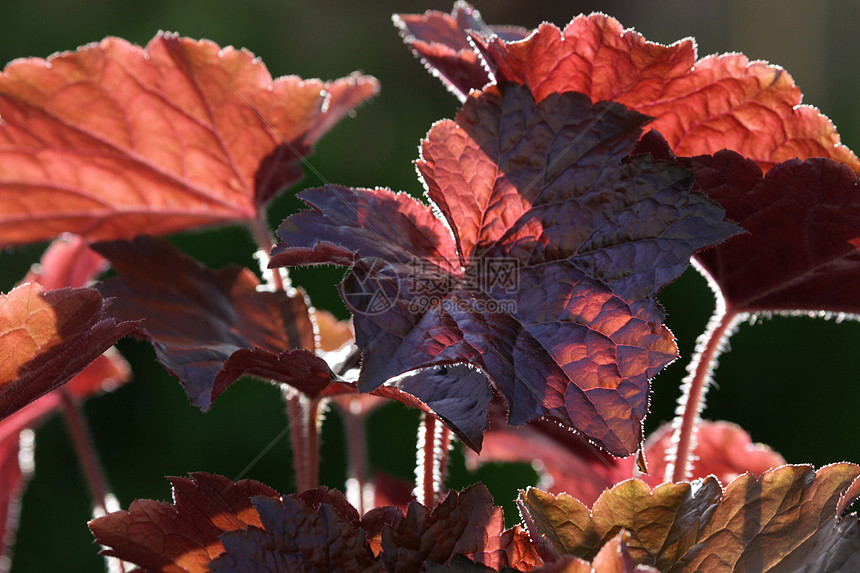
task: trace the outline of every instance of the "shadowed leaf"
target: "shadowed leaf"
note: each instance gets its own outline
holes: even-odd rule
[[[526,547],[518,541],[529,538],[520,528],[504,531],[504,520],[501,508],[494,507],[492,498],[486,488],[480,484],[466,489],[459,493],[453,491],[432,511],[415,501],[410,504],[405,518],[395,527],[386,527],[382,533],[383,560],[390,573],[403,573],[423,570],[422,566],[430,563],[445,564],[456,554],[462,554],[479,563],[495,569],[510,565],[523,566],[525,570],[537,564],[538,558],[529,542]]]
[[[279,498],[278,493],[255,480],[243,480],[235,483],[223,477],[199,472],[190,474],[190,478],[171,478],[174,504],[141,499],[133,502],[128,511],[119,511],[93,520],[88,524],[98,543],[107,547],[101,554],[114,556],[142,567],[147,571],[170,573],[203,573],[209,571],[209,562],[224,552],[221,535],[228,531],[244,530],[251,526],[262,526],[261,518],[251,499]]]
[[[371,573],[380,571],[380,564],[369,548],[366,535],[357,520],[358,515],[339,493],[334,496],[327,494],[321,499],[308,500],[305,496],[287,496],[282,500],[260,497],[254,499],[254,506],[259,513],[261,526],[222,535],[225,553],[210,564],[213,572],[247,573],[281,571],[326,571],[334,573]],[[351,511],[342,513],[347,506]]]
[[[127,239],[139,234],[162,234],[219,223],[257,219],[260,209],[279,191],[301,176],[300,161],[320,136],[357,105],[377,92],[376,79],[356,75],[332,82],[286,77],[273,80],[264,65],[249,52],[160,33],[144,49],[115,37],[49,58],[15,60],[0,76],[0,113],[4,120],[0,135],[0,202],[5,206],[0,218],[0,246],[37,241],[72,231],[93,240]]]
[[[286,383],[311,396],[317,395],[330,385],[331,374],[325,362],[314,355],[314,334],[303,295],[258,291],[259,281],[251,271],[236,267],[215,271],[207,270],[163,240],[141,237],[132,242],[100,243],[93,248],[108,259],[121,277],[108,280],[99,287],[101,293],[116,298],[111,315],[127,319],[145,319],[139,328],[154,345],[158,359],[180,382],[194,405],[205,411],[231,383],[246,373]]]
[[[465,362],[487,375],[508,401],[511,421],[516,425],[545,414],[571,425],[616,455],[633,453],[641,440],[641,422],[647,411],[648,380],[676,356],[676,347],[652,294],[686,269],[693,251],[732,235],[737,228],[723,221],[722,209],[699,194],[690,194],[688,173],[646,156],[628,158],[646,118],[614,104],[594,106],[578,93],[553,96],[536,105],[525,88],[509,86],[471,95],[455,121],[437,122],[423,143],[419,168],[432,202],[447,222],[435,218],[432,209],[402,193],[330,186],[299,195],[312,209],[287,218],[277,233],[284,242],[273,250],[272,266],[325,263],[354,266],[342,287],[342,296],[353,311],[357,345],[364,354],[358,388],[368,392],[394,377],[421,368]]]

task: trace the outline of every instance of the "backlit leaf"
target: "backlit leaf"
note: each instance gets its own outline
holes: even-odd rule
[[[698,479],[713,475],[725,486],[744,473],[760,476],[768,470],[784,465],[786,461],[782,456],[767,445],[753,442],[750,436],[739,426],[729,422],[703,420],[697,426],[697,444],[693,454],[694,459],[691,470],[691,479]],[[653,488],[665,481],[666,457],[671,448],[672,430],[671,424],[666,423],[650,435],[645,443],[645,454],[648,464],[649,474],[638,476]],[[632,475],[634,460],[624,460],[628,467],[627,474]]]
[[[66,383],[117,341],[131,331],[135,326],[133,322],[119,322],[107,316],[106,304],[98,292],[88,288],[46,290],[38,283],[24,283],[6,294],[0,294],[0,418],[4,418],[46,393]]]
[[[732,235],[737,228],[723,221],[722,210],[699,194],[690,194],[688,173],[643,155],[628,159],[646,118],[614,104],[592,105],[586,97],[571,93],[551,97],[536,105],[527,89],[512,85],[472,94],[454,121],[437,122],[424,142],[418,166],[434,207],[384,189],[368,190],[331,186],[299,194],[312,209],[287,218],[277,233],[284,242],[273,250],[272,266],[323,263],[354,265],[342,288],[342,296],[353,311],[357,344],[364,354],[358,388],[368,392],[392,378],[419,368],[465,362],[485,373],[507,399],[514,425],[546,414],[571,425],[616,455],[633,453],[641,440],[641,422],[647,411],[648,380],[677,355],[672,335],[660,324],[664,315],[652,295],[686,269],[693,251]],[[436,208],[446,221],[433,216]]]
[[[615,101],[656,119],[651,127],[661,132],[678,155],[689,156],[732,149],[756,161],[765,171],[777,163],[796,157],[830,157],[860,172],[860,162],[850,150],[842,145],[833,124],[813,106],[801,105],[802,93],[784,69],[761,61],[751,62],[743,55],[737,53],[708,56],[698,60],[694,40],[687,39],[665,46],[647,41],[635,31],[627,30],[616,20],[603,14],[576,17],[562,30],[551,24],[542,24],[532,36],[520,43],[511,43],[499,38],[489,38],[482,49],[496,73],[496,80],[515,81],[529,86],[538,101],[554,93],[576,91],[587,94],[594,100]]]
[[[149,571],[172,573],[203,573],[209,571],[209,562],[224,552],[221,535],[230,531],[245,530],[251,526],[262,527],[262,520],[251,498],[259,500],[279,497],[278,493],[257,481],[245,480],[234,483],[223,477],[199,472],[190,474],[190,478],[170,478],[174,504],[141,499],[133,502],[128,511],[118,511],[93,520],[88,524],[98,542],[108,548],[101,552],[138,565]]]
[[[144,49],[114,37],[47,59],[16,59],[0,76],[0,202],[5,206],[0,217],[0,246],[37,241],[72,231],[93,240],[129,238],[139,234],[162,234],[219,223],[257,219],[261,207],[301,174],[300,162],[320,136],[356,106],[376,93],[379,84],[371,77],[354,75],[331,83],[288,76],[273,80],[264,65],[249,52],[160,33]]]
[[[41,258],[40,262],[33,266],[22,282],[37,282],[48,290],[66,287],[84,287],[109,267],[107,261],[90,249],[88,243],[79,236],[68,235],[53,241]]]
[[[479,55],[468,42],[467,31],[473,30],[486,34],[496,34],[508,41],[520,40],[528,35],[529,31],[523,28],[511,26],[487,26],[483,21],[479,12],[463,0],[457,0],[451,14],[430,10],[421,15],[398,14],[393,17],[393,23],[397,26],[404,41],[430,72],[439,77],[450,91],[463,101],[471,89],[479,89],[491,81],[490,76],[482,64]]]
[[[577,16],[563,29],[545,22],[524,39],[493,35],[487,25],[473,26],[472,39],[494,81],[511,81],[528,86],[538,102],[555,93],[574,91],[588,95],[594,101],[614,101],[656,119],[651,126],[662,133],[678,155],[690,156],[732,149],[756,161],[765,170],[788,158],[830,157],[860,172],[860,160],[841,143],[833,124],[814,107],[801,104],[802,95],[785,69],[760,61],[750,62],[743,54],[733,53],[697,58],[695,42],[688,38],[667,46],[654,43],[603,13]],[[444,54],[445,58],[439,67],[442,77],[460,77],[459,93],[482,88],[487,80],[476,72],[475,55],[457,45],[466,46],[464,26],[455,27],[452,17],[429,16],[409,18],[424,25],[410,29],[406,40],[413,51]],[[467,5],[458,5],[461,13],[472,9]]]
[[[636,563],[653,566],[664,572],[727,571],[786,571],[849,572],[860,566],[860,527],[856,514],[842,517],[836,511],[840,497],[860,474],[860,466],[843,463],[824,467],[816,472],[809,466],[783,466],[766,472],[759,478],[746,474],[736,479],[722,491],[716,479],[708,478],[694,485],[688,483],[664,484],[652,490],[642,481],[629,479],[603,494],[591,510],[565,493],[557,497],[531,488],[520,499],[533,535],[543,535],[561,553],[589,559],[622,527],[630,532],[628,543],[630,554]]]

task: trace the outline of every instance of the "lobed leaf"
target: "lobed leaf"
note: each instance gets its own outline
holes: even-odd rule
[[[474,561],[497,570],[501,567],[517,565],[527,570],[538,564],[539,560],[525,533],[518,528],[504,532],[504,520],[501,508],[495,507],[488,491],[481,483],[459,492],[452,492],[437,506],[431,510],[416,502],[410,504],[405,518],[395,527],[385,528],[382,533],[383,560],[390,573],[421,571],[430,563],[445,564],[457,554],[465,555]]]
[[[134,328],[134,322],[124,321],[119,322],[107,316],[107,305],[97,291],[87,288],[66,288],[48,291],[36,283],[26,283],[16,287],[7,294],[0,294],[0,420],[50,391],[63,385]]]
[[[66,232],[80,233],[92,241],[130,238],[143,233],[159,235],[214,224],[257,219],[261,209],[281,189],[301,176],[300,162],[320,136],[363,101],[376,94],[379,85],[373,77],[355,75],[332,82],[286,77],[273,80],[264,65],[247,52],[160,32],[144,49],[115,37],[49,58],[15,60],[0,76],[0,113],[4,121],[0,134],[0,198],[5,207],[0,217],[1,246],[38,241]]]
[[[153,344],[158,359],[179,381],[194,404],[205,411],[225,389],[242,375],[250,375],[287,384],[311,398],[356,392],[355,385],[336,378],[323,358],[314,354],[315,335],[303,293],[266,292],[259,290],[259,281],[249,270],[232,267],[218,271],[210,271],[178,251],[164,240],[140,236],[132,242],[98,243],[94,248],[109,259],[120,276],[108,280],[97,288],[107,296],[116,297],[110,313],[119,319],[144,320],[139,329]],[[375,395],[396,400],[428,412],[452,424],[461,438],[473,447],[480,448],[481,436],[486,427],[485,408],[492,396],[481,376],[464,366],[447,369],[427,369],[375,390]],[[477,377],[481,384],[464,384]]]
[[[732,149],[756,161],[766,171],[775,164],[796,157],[828,157],[846,164],[860,174],[860,162],[852,151],[842,145],[832,122],[812,106],[801,105],[802,95],[787,72],[780,67],[760,61],[751,62],[740,53],[713,55],[697,60],[696,45],[690,37],[667,46],[654,43],[603,13],[577,16],[563,29],[545,22],[523,39],[496,34],[487,25],[454,27],[453,17],[430,16],[410,18],[424,25],[410,28],[406,41],[414,51],[423,49],[445,55],[436,72],[447,82],[448,77],[462,77],[455,94],[483,88],[489,78],[497,82],[509,81],[528,86],[538,102],[553,94],[574,91],[588,95],[594,101],[612,101],[654,118],[653,127],[664,135],[677,155],[690,156]],[[468,35],[490,73],[486,78],[475,72],[475,55],[462,48]],[[466,12],[472,7],[459,4],[455,11]],[[425,64],[432,67],[434,61],[427,57]]]
[[[727,216],[741,225],[747,232],[695,256],[699,266],[716,282],[730,312],[780,311],[830,311],[839,313],[860,314],[860,291],[852,286],[860,284],[860,192],[856,173],[844,165],[822,158],[788,161],[775,166],[763,176],[756,163],[727,150],[711,155],[678,160],[694,173],[699,188],[726,208]]]
[[[0,425],[0,559],[8,559],[17,531],[21,498],[30,473],[29,468],[22,468],[19,462],[19,432],[6,432],[5,427],[5,419]]]
[[[722,220],[722,210],[699,194],[690,194],[687,173],[646,156],[628,158],[646,118],[614,104],[594,106],[580,94],[556,95],[536,105],[526,89],[511,84],[471,95],[455,121],[437,122],[424,142],[418,166],[433,204],[430,208],[401,193],[331,186],[299,194],[312,209],[287,218],[277,232],[283,242],[273,250],[272,265],[332,263],[354,267],[342,286],[342,296],[353,311],[357,344],[364,354],[358,388],[366,392],[401,374],[430,366],[467,363],[486,374],[508,400],[512,424],[546,415],[570,424],[617,456],[634,452],[641,441],[641,422],[647,410],[648,379],[674,358],[677,350],[653,294],[685,269],[693,251],[731,236],[737,228]],[[437,208],[445,223],[433,216]]]
[[[622,482],[601,496],[590,512],[585,505],[565,494],[556,496],[532,488],[521,495],[520,502],[526,513],[532,535],[544,536],[559,553],[589,558],[621,528],[628,529],[630,554],[636,563],[656,567],[663,572],[700,571],[851,571],[860,564],[860,525],[855,514],[842,518],[836,511],[840,497],[860,475],[860,466],[844,463],[824,467],[816,472],[809,466],[784,466],[767,471],[759,479],[745,473],[722,490],[713,477],[696,483],[664,484],[652,490],[643,482],[635,479]]]
[[[317,395],[329,386],[332,374],[325,362],[314,355],[314,331],[302,293],[289,296],[284,291],[272,292],[258,291],[259,281],[251,271],[236,266],[212,272],[181,253],[165,241],[141,236],[132,242],[101,243],[94,246],[95,250],[107,258],[120,276],[109,280],[98,287],[104,295],[117,298],[110,312],[117,318],[135,320],[145,319],[139,328],[153,344],[159,361],[179,380],[194,405],[206,411],[214,400],[234,381],[244,374],[250,374],[286,383],[311,396]]]
[[[421,15],[394,14],[393,21],[404,41],[429,71],[440,79],[461,101],[465,100],[471,89],[480,89],[492,80],[480,59],[479,55],[468,41],[468,30],[474,30],[486,35],[495,34],[509,41],[522,40],[530,32],[523,28],[511,26],[489,26],[484,23],[479,12],[466,2],[458,0],[450,14],[430,9]]]
[[[97,542],[107,547],[101,554],[117,557],[147,570],[168,573],[202,573],[210,571],[209,563],[225,551],[220,537],[226,532],[245,530],[252,526],[262,527],[262,517],[258,512],[254,500],[278,498],[277,492],[254,480],[243,480],[235,483],[221,476],[199,472],[190,474],[190,478],[170,478],[174,504],[140,499],[132,503],[128,511],[118,511],[90,521],[89,526]]]

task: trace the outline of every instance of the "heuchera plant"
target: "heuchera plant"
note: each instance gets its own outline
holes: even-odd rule
[[[422,200],[394,191],[329,185],[298,194],[308,208],[284,219],[274,240],[264,221],[266,205],[301,175],[301,163],[324,133],[378,91],[376,79],[358,74],[332,82],[272,77],[249,53],[162,33],[143,49],[114,38],[45,60],[16,60],[0,76],[0,247],[56,238],[32,272],[0,300],[0,544],[9,553],[18,501],[29,471],[19,441],[52,410],[65,412],[100,516],[88,524],[110,565],[121,570],[179,572],[336,571],[436,572],[860,571],[860,521],[848,508],[860,495],[860,466],[841,462],[821,468],[790,464],[732,424],[699,418],[718,355],[738,322],[761,313],[860,314],[860,163],[816,108],[800,105],[801,94],[783,69],[733,54],[697,58],[692,40],[656,45],[602,13],[575,17],[564,29],[546,23],[534,30],[486,25],[472,7],[459,1],[451,14],[397,15],[393,20],[408,46],[463,104],[454,118],[436,122],[421,143],[417,169],[427,194]],[[127,334],[146,339],[194,405],[205,411],[238,378],[251,375],[282,387],[290,418],[297,492],[282,495],[262,483],[201,473],[171,478],[173,503],[141,500],[114,511],[79,409],[80,400],[130,379],[129,367],[111,346]],[[414,500],[390,479],[369,477],[360,444],[354,443],[349,494],[318,486],[319,429],[325,407],[339,403],[355,438],[367,412],[388,399],[422,410]],[[675,423],[644,439],[650,380],[679,355],[655,294],[692,263],[715,290],[716,309],[691,361]],[[506,530],[503,513],[480,483],[457,493],[443,490],[448,451],[455,437],[470,449],[469,462],[540,460],[548,489],[525,488],[517,500],[522,524]],[[260,248],[261,273],[238,267],[210,270],[157,236],[235,222],[248,226]],[[349,268],[339,292],[353,314],[350,324],[311,306],[309,294],[292,286],[286,268],[321,263]],[[95,283],[110,266],[116,274]]]

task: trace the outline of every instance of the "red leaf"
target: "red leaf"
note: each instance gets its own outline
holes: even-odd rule
[[[489,429],[484,436],[481,454],[465,451],[467,464],[473,468],[482,463],[509,462],[535,464],[542,476],[539,486],[552,493],[566,492],[589,506],[597,499],[604,490],[619,482],[632,477],[633,464],[624,459],[620,460],[599,450],[586,439],[553,421],[540,420],[517,426],[509,426],[495,403],[491,409]]]
[[[575,17],[563,30],[545,22],[528,36],[507,37],[484,25],[457,25],[455,17],[429,12],[423,16],[403,16],[395,20],[413,51],[450,86],[457,77],[455,93],[467,94],[470,89],[481,89],[490,78],[496,81],[511,81],[528,86],[538,102],[554,93],[574,91],[588,95],[594,101],[614,101],[654,118],[653,127],[665,136],[677,154],[687,156],[716,152],[727,147],[755,160],[765,171],[776,163],[796,157],[830,157],[860,172],[860,160],[847,148],[841,145],[833,124],[814,107],[800,104],[802,95],[785,69],[759,61],[751,62],[740,53],[714,55],[698,60],[693,39],[685,39],[668,46],[650,42],[633,30],[625,29],[617,20],[600,13]],[[491,74],[484,73],[474,52],[467,51],[466,30],[472,28],[471,38]],[[468,14],[472,7],[459,2],[454,14]]]
[[[106,305],[97,291],[88,288],[45,291],[37,283],[26,283],[15,288],[8,294],[0,294],[0,418],[5,417],[46,393],[64,384],[117,341],[131,331],[135,325],[131,322],[118,322],[106,316]]]
[[[224,532],[245,530],[250,526],[262,527],[260,517],[251,499],[279,498],[278,492],[252,479],[233,482],[223,477],[199,472],[190,474],[190,478],[169,478],[172,484],[174,504],[145,500],[134,501],[128,511],[118,511],[90,521],[89,526],[99,543],[107,547],[102,553],[139,565],[147,570],[168,573],[201,573],[209,571],[209,562],[223,553],[224,549],[220,537]]]
[[[50,290],[66,287],[83,287],[108,268],[107,261],[90,249],[88,243],[82,238],[78,236],[67,236],[54,240],[42,256],[39,264],[33,266],[22,282],[39,282],[45,289]]]
[[[342,287],[342,297],[353,310],[357,344],[364,353],[359,388],[366,392],[401,374],[421,368],[465,362],[485,373],[508,400],[512,424],[546,415],[572,425],[618,456],[636,451],[647,406],[648,379],[675,357],[676,348],[652,294],[686,269],[692,251],[731,236],[736,228],[722,220],[722,210],[699,194],[690,194],[687,173],[646,156],[629,158],[645,118],[613,104],[595,106],[578,93],[553,96],[536,105],[525,88],[510,86],[472,94],[455,120],[436,123],[423,144],[419,168],[435,207],[445,216],[446,224],[434,217],[432,209],[401,193],[331,186],[299,195],[312,209],[287,218],[277,233],[284,242],[273,250],[272,265],[328,263],[352,265],[357,251],[360,257]]]
[[[695,460],[692,465],[691,480],[702,478],[713,475],[725,486],[744,473],[760,476],[766,471],[786,464],[784,458],[768,446],[758,443],[753,443],[749,435],[741,427],[729,422],[721,421],[701,421],[697,429],[697,446],[693,453]],[[648,461],[648,474],[638,477],[653,487],[665,482],[666,456],[671,447],[672,431],[671,424],[665,424],[647,438],[645,445],[645,454]],[[632,475],[633,460],[623,460],[629,468],[627,474]]]
[[[134,242],[100,243],[93,248],[110,260],[120,277],[108,280],[98,288],[105,296],[116,297],[111,313],[114,317],[131,320],[146,319],[139,328],[154,345],[158,359],[180,382],[194,405],[206,411],[214,400],[234,381],[245,373],[286,383],[311,396],[317,395],[330,385],[331,373],[325,362],[314,355],[314,334],[303,295],[299,293],[289,297],[285,292],[259,292],[259,279],[250,271],[235,266],[214,272],[206,269],[162,240],[139,236]]]
[[[520,40],[528,35],[528,30],[519,27],[507,26],[487,26],[483,21],[479,12],[465,2],[458,0],[455,4],[451,14],[430,10],[421,15],[401,14],[394,15],[393,22],[397,26],[404,41],[430,72],[439,77],[452,93],[464,100],[471,89],[479,89],[491,81],[490,75],[483,66],[478,54],[468,42],[467,31],[472,30],[486,34],[496,34],[508,41]]]
[[[672,429],[670,424],[665,424],[647,438],[643,446],[648,465],[648,475],[637,472],[635,456],[619,459],[603,454],[581,437],[551,422],[538,421],[515,427],[506,425],[500,415],[493,415],[488,432],[484,436],[483,449],[479,455],[466,451],[467,463],[472,466],[482,463],[505,462],[538,463],[546,483],[540,488],[555,494],[565,492],[590,507],[602,493],[616,484],[635,476],[651,486],[655,487],[665,482],[666,456],[671,444]],[[767,446],[753,443],[749,435],[737,425],[727,422],[702,421],[698,428],[698,444],[694,452],[695,459],[691,475],[692,480],[714,475],[724,486],[742,474],[749,473],[758,476],[768,470],[786,464],[784,458]]]
[[[827,311],[860,314],[860,262],[860,191],[856,174],[845,166],[828,159],[793,160],[774,166],[764,177],[755,163],[732,152],[724,151],[713,155],[678,160],[693,172],[699,187],[726,208],[728,217],[739,223],[748,233],[733,238],[720,245],[696,255],[696,260],[718,286],[730,312],[783,311]]]
[[[741,54],[712,55],[697,61],[695,42],[688,38],[669,46],[652,43],[634,31],[625,29],[618,21],[603,14],[576,17],[562,30],[551,24],[543,24],[523,42],[509,42],[497,37],[486,40],[474,36],[495,72],[497,81],[506,80],[528,85],[538,102],[554,93],[573,91],[587,94],[594,100],[614,101],[654,118],[653,128],[665,136],[676,154],[686,156],[717,152],[725,147],[755,160],[766,171],[774,164],[796,157],[830,157],[860,172],[860,162],[849,149],[841,145],[833,124],[814,107],[800,104],[803,95],[785,70],[762,61],[751,62]]]
[[[160,33],[144,49],[113,37],[52,58],[15,60],[0,77],[0,113],[4,121],[0,136],[0,201],[6,206],[0,218],[1,246],[42,240],[70,231],[94,240],[130,238],[141,233],[162,234],[219,223],[256,219],[260,210],[278,191],[301,176],[299,162],[320,136],[358,104],[375,94],[379,86],[374,78],[356,75],[333,82],[305,81],[293,76],[273,80],[264,65],[247,52]]]

